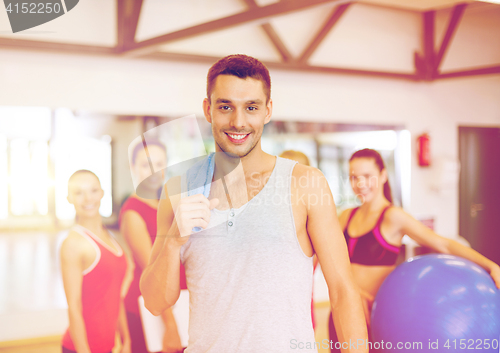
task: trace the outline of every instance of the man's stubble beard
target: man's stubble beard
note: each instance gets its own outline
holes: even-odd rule
[[[221,151],[227,155],[234,158],[241,158],[246,157],[249,153],[253,151],[253,150],[256,146],[260,140],[262,136],[262,133],[259,137],[251,147],[245,154],[241,156],[235,153],[229,152],[224,150],[224,148],[222,148],[221,144],[218,143],[214,138],[215,142]],[[224,132],[221,133],[225,134]]]

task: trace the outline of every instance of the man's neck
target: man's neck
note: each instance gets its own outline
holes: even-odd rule
[[[243,167],[244,174],[246,177],[250,177],[256,173],[264,173],[274,166],[275,157],[263,151],[257,145],[250,153],[245,156],[240,158],[236,157],[230,157],[221,151],[217,151],[215,159],[215,167],[213,180],[217,180],[224,176],[228,175],[240,165]]]
[[[218,159],[216,154],[214,177],[213,179],[216,183],[212,185],[211,195],[217,195],[217,197],[224,197],[228,199],[230,207],[237,208],[251,200],[255,194],[254,189],[261,190],[265,183],[261,178],[262,175],[269,174],[273,169],[275,165],[276,157],[259,150],[259,153],[253,153],[241,158],[242,159],[225,157],[221,151]],[[221,204],[223,210],[227,208]],[[254,186],[257,181],[258,187]]]

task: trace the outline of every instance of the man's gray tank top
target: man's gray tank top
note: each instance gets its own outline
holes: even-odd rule
[[[315,342],[311,318],[311,306],[313,275],[313,259],[304,254],[297,238],[291,203],[291,175],[296,162],[277,157],[275,167],[263,189],[240,209],[212,210],[210,223],[207,229],[191,235],[189,240],[181,249],[181,259],[185,267],[187,285],[190,295],[189,342],[186,353],[209,352],[213,353],[236,352],[316,352],[316,349],[304,349]]]

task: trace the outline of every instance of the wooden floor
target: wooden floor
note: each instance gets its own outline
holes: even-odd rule
[[[0,238],[0,353],[60,353],[61,334],[68,326],[67,312],[67,306],[58,263],[58,249],[67,232],[22,232],[8,233],[2,232]],[[316,341],[320,342],[328,337],[327,323],[330,309],[327,303],[315,303],[316,335]]]
[[[5,353],[61,353],[61,336],[49,336],[47,337],[33,339],[19,340],[1,343],[0,344],[0,352]]]
[[[61,353],[60,336],[54,336],[50,337],[46,337],[37,339],[20,340],[3,343],[0,342],[0,352],[5,353]],[[317,342],[321,342],[325,339],[328,339],[328,331],[327,324],[330,311],[329,307],[327,303],[321,303],[316,305],[314,310],[316,322],[316,329],[315,334]],[[322,350],[320,347],[319,352],[329,352],[329,350]],[[118,349],[114,351],[117,353]]]
[[[35,339],[20,340],[0,343],[0,352],[5,353],[61,353],[60,336],[49,336],[51,337],[46,337]],[[321,303],[316,305],[314,310],[316,322],[316,329],[315,334],[317,342],[323,342],[323,339],[328,339],[328,331],[327,324],[330,311],[329,307],[327,303]],[[322,350],[320,347],[319,352],[328,352],[328,350]],[[114,351],[117,353],[118,349]]]

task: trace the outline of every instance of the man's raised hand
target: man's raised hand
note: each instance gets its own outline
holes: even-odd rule
[[[199,227],[205,230],[210,221],[210,211],[219,204],[219,200],[216,198],[210,200],[201,194],[191,195],[180,200],[174,212],[174,221],[172,225],[170,234],[175,234],[177,239],[176,240],[180,245],[185,244],[193,232],[193,228]]]

